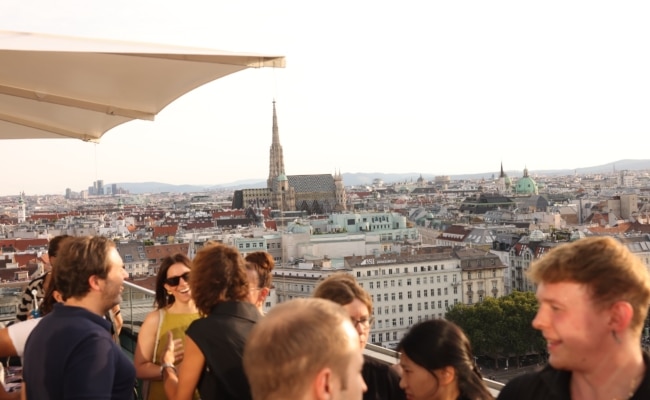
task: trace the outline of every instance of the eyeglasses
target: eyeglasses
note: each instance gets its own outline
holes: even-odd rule
[[[364,330],[369,328],[373,323],[374,321],[374,317],[363,317],[363,318],[356,320],[358,319],[351,318],[351,321],[355,328],[362,327]]]
[[[164,282],[169,285],[172,286],[178,286],[181,278],[186,282],[189,282],[190,272],[185,272],[185,273],[179,276],[171,277],[166,278]]]

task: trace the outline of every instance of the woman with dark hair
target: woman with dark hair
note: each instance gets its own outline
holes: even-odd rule
[[[179,364],[183,357],[182,342],[185,332],[192,322],[200,317],[192,298],[189,284],[191,263],[188,257],[180,253],[165,258],[161,263],[156,280],[156,284],[154,306],[155,310],[149,313],[144,320],[139,333],[134,358],[137,378],[144,380],[143,391],[143,400],[156,399],[166,399],[162,380],[162,357],[165,350],[169,334],[173,335],[173,340],[178,343],[172,365]]]
[[[267,252],[263,251],[251,252],[245,257],[246,267],[248,273],[250,288],[250,300],[258,309],[263,316],[264,314],[264,301],[271,291],[272,285],[272,272],[275,265],[274,258]]]
[[[475,364],[469,341],[461,329],[452,322],[441,319],[424,321],[413,326],[400,342],[397,349],[400,354],[400,364],[402,371],[400,385],[405,391],[408,399],[417,400],[421,399],[434,400],[490,400],[494,398],[483,382],[482,377]]]
[[[261,316],[256,307],[250,302],[249,283],[244,260],[240,253],[233,247],[217,243],[208,243],[198,252],[193,260],[190,282],[193,297],[200,314],[205,317],[194,321],[187,330],[184,342],[184,360],[178,372],[171,362],[174,358],[175,343],[169,340],[164,357],[163,374],[165,390],[169,399],[180,400],[189,400],[197,387],[202,399],[243,400],[251,399],[250,388],[244,372],[242,360],[244,345],[251,330]]]

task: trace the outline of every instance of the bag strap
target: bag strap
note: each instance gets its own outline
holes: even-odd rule
[[[154,363],[155,363],[157,355],[157,348],[158,350],[160,332],[164,317],[164,313],[163,309],[159,309],[159,321],[155,337],[155,342],[153,354],[153,359]]]

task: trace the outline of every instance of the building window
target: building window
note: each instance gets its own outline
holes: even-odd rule
[[[410,304],[407,304],[407,310],[408,312],[412,312],[413,310],[412,303],[408,303]]]

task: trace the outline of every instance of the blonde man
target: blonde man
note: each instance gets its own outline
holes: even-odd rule
[[[361,374],[363,359],[361,355],[358,336],[347,314],[339,305],[325,299],[295,299],[275,306],[253,329],[245,347],[243,359],[244,368],[251,386],[253,400],[279,400],[284,399],[307,400],[336,399],[347,400],[360,400],[366,387]]]
[[[579,240],[570,244],[558,246],[532,265],[529,274],[532,280],[537,284],[538,312],[532,323],[535,328],[541,331],[547,342],[549,365],[540,372],[519,377],[509,382],[500,394],[499,399],[538,399],[563,398],[577,400],[650,399],[650,356],[642,351],[640,344],[643,326],[650,302],[650,278],[646,266],[620,242],[610,237],[594,237]]]

